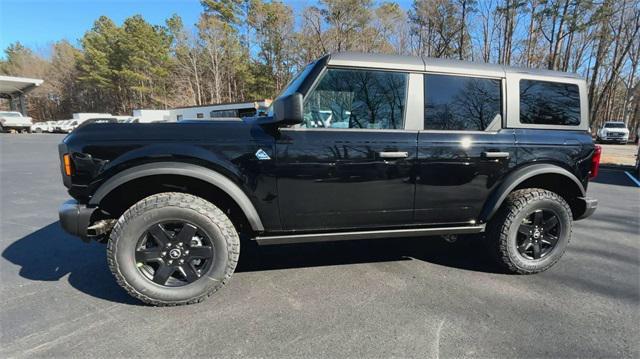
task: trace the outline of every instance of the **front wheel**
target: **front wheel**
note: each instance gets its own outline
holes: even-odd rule
[[[521,274],[530,274],[545,271],[556,263],[564,253],[571,238],[572,224],[572,212],[566,201],[556,193],[542,189],[533,189],[514,190],[507,198],[498,213],[489,224],[488,238],[492,254],[496,259],[498,264],[509,272]]]
[[[146,303],[160,306],[189,304],[199,302],[211,295],[227,283],[234,271],[238,260],[240,245],[239,237],[231,221],[220,209],[204,199],[187,194],[171,192],[152,195],[142,200],[130,208],[119,218],[110,235],[107,252],[109,266],[119,284],[130,294]]]

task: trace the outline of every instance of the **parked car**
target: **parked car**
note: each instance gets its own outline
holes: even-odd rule
[[[604,123],[602,127],[597,131],[597,135],[596,140],[599,142],[615,142],[625,144],[628,142],[630,132],[624,122],[614,121],[609,121]]]
[[[57,133],[66,133],[65,129],[67,125],[67,124],[71,122],[71,120],[58,120],[60,121],[56,121],[56,123],[54,127],[54,132]]]
[[[59,128],[59,132],[64,133],[70,133],[79,125],[80,121],[78,120],[69,120],[62,123]]]
[[[0,132],[12,131],[23,132],[31,132],[32,118],[27,116],[23,116],[20,112],[14,111],[0,111]]]
[[[49,133],[53,132],[53,125],[54,121],[45,121],[41,122],[37,122],[32,124],[31,127],[31,132],[40,133]]]
[[[600,151],[588,132],[586,81],[574,74],[403,56],[340,53],[325,56],[305,67],[275,100],[268,116],[236,121],[204,120],[141,124],[93,124],[82,126],[65,138],[59,147],[63,183],[73,199],[59,207],[60,222],[65,231],[89,241],[107,242],[107,262],[118,283],[134,297],[153,305],[177,305],[200,302],[224,286],[234,273],[241,248],[241,239],[261,245],[363,239],[409,237],[476,234],[499,265],[510,273],[529,274],[547,270],[559,260],[569,243],[573,221],[589,217],[596,209],[598,201],[586,195],[589,180],[598,174]]]
[[[91,124],[98,124],[111,123],[116,124],[121,122],[116,118],[108,117],[104,117],[106,118],[94,118],[88,119],[81,123],[78,127],[82,127]]]

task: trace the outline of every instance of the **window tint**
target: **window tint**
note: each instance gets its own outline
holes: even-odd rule
[[[406,86],[408,75],[403,73],[376,71],[329,69],[323,76],[319,83],[305,99],[304,110],[304,121],[301,127],[312,128],[347,128],[400,129],[404,128],[404,115]]]
[[[204,118],[204,117],[203,113],[197,113],[196,117],[199,119]]]
[[[179,121],[183,119],[183,115],[177,115],[176,119]]]
[[[578,86],[574,84],[569,84],[528,80],[520,80],[520,122],[526,124],[563,125],[572,126],[576,126],[580,124],[580,100]]]
[[[502,103],[501,98],[501,80],[445,75],[425,75],[425,99],[424,128],[435,130],[484,130],[494,121],[500,123]]]

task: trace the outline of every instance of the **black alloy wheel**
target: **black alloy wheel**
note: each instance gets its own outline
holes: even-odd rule
[[[513,191],[507,197],[498,212],[491,220],[489,224],[486,238],[489,250],[498,265],[510,273],[529,274],[542,272],[553,266],[563,255],[571,238],[573,216],[571,208],[565,199],[556,193],[541,188],[527,188]]]
[[[159,285],[171,287],[183,286],[197,281],[213,264],[214,258],[214,248],[211,241],[203,231],[193,224],[180,221],[169,221],[152,225],[141,237],[136,248],[135,258],[137,267],[145,277]]]
[[[538,209],[523,219],[518,229],[517,248],[520,255],[527,259],[541,259],[548,255],[555,247],[561,234],[561,227],[559,223],[558,216],[552,211],[544,209]]]
[[[183,305],[200,302],[219,290],[230,280],[238,261],[240,249],[240,240],[234,225],[223,211],[210,202],[190,194],[174,192],[165,192],[152,195],[139,201],[122,214],[111,231],[107,247],[107,258],[110,269],[119,284],[130,294],[148,304],[163,306]]]

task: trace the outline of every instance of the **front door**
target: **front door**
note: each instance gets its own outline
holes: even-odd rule
[[[329,68],[304,100],[304,123],[291,128],[282,128],[276,142],[276,155],[280,216],[284,229],[319,231],[367,227],[372,228],[405,224],[412,222],[414,193],[413,167],[417,150],[417,131],[404,131],[404,120],[408,75],[400,72],[374,71]]]

